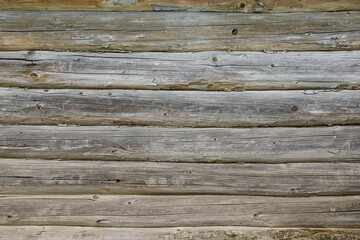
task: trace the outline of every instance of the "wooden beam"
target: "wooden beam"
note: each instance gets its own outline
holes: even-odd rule
[[[186,162],[261,162],[265,163],[315,161],[319,162],[340,161],[355,161],[360,159],[360,126],[293,128],[254,128],[246,129],[224,128],[194,128],[146,127],[85,126],[80,127],[72,126],[63,127],[49,126],[0,125],[0,157],[23,158],[69,159],[108,160],[175,161]]]
[[[31,51],[16,51],[14,52],[0,52],[0,86],[5,87],[68,88],[110,88],[143,89],[211,90],[217,90],[231,91],[235,90],[314,89],[360,89],[360,84],[360,51],[276,52],[218,52],[214,51],[190,53],[161,53],[157,52],[133,53],[103,53],[71,52]]]
[[[0,225],[57,225],[103,227],[182,227],[217,226],[244,226],[267,227],[309,227],[360,228],[360,196],[316,197],[295,198],[234,196],[212,195],[170,196],[106,195],[8,195],[0,196]]]
[[[200,11],[233,12],[281,12],[304,11],[329,11],[360,10],[360,8],[357,0],[343,0],[339,1],[331,0],[309,0],[305,1],[291,0],[261,0],[263,1],[249,0],[236,1],[234,0],[203,0],[199,1],[195,0],[145,0],[141,1],[135,0],[128,1],[124,0],[74,0],[70,1],[58,0],[47,1],[39,0],[0,0],[0,9],[5,10],[81,10],[104,11]]]
[[[0,88],[0,124],[50,124],[54,125],[63,124],[96,125],[147,125],[201,127],[246,127],[269,126],[315,126],[339,124],[360,124],[360,95],[359,91],[346,90],[338,92],[274,91],[226,92],[171,91],[125,90],[89,90],[65,89],[57,90]]]
[[[234,226],[228,227],[188,227],[166,228],[117,228],[95,227],[47,226],[0,226],[1,240],[11,239],[15,236],[23,240],[41,240],[45,239],[58,240],[70,239],[87,240],[97,240],[102,238],[109,240],[136,240],[140,239],[145,240],[161,239],[174,240],[204,239],[215,240],[221,239],[226,240],[265,239],[269,240],[288,239],[304,239],[317,240],[330,239],[336,237],[336,239],[341,240],[358,239],[360,236],[360,229],[325,229],[313,228],[309,229],[299,228],[280,228],[238,227]]]
[[[1,11],[0,16],[1,25],[0,34],[0,50],[57,50],[102,51],[183,51],[248,50],[254,51],[271,50],[353,50],[360,49],[360,12],[336,12],[304,13],[252,14],[220,13],[163,12],[159,13],[148,12],[144,13],[88,12],[38,12],[30,11],[26,12]]]
[[[360,163],[299,163],[277,164],[216,164],[182,163],[134,162],[102,161],[80,161],[21,159],[0,159],[0,194],[145,194],[230,194],[278,196],[351,195],[360,194]]]

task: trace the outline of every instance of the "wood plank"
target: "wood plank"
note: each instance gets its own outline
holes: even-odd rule
[[[135,0],[131,1],[121,0],[74,0],[70,1],[58,0],[47,1],[39,0],[18,0],[14,1],[0,0],[0,9],[5,10],[81,10],[104,11],[200,11],[231,12],[282,12],[305,11],[333,11],[356,10],[360,10],[360,7],[357,0],[343,0],[339,1],[331,0],[309,0],[305,1],[291,0],[261,0],[263,1],[249,0],[236,1],[234,0],[203,0],[199,1],[195,0],[145,0],[141,1]]]
[[[0,194],[231,194],[277,196],[353,195],[360,194],[360,163],[299,163],[277,164],[216,164],[182,163],[136,162],[96,161],[79,161],[20,159],[0,159]]]
[[[0,157],[9,158],[81,159],[94,160],[132,160],[155,161],[208,162],[259,162],[272,163],[277,162],[326,161],[355,161],[360,159],[360,126],[350,126],[295,128],[246,128],[242,129],[230,128],[189,128],[147,127],[83,126],[69,126],[65,127],[49,126],[0,125]]]
[[[12,51],[10,52],[0,52],[0,86],[4,87],[69,88],[110,88],[143,89],[214,90],[254,90],[289,89],[360,89],[360,51],[286,52],[220,52],[172,53],[149,52],[133,53],[103,53],[71,52],[31,51]]]
[[[1,11],[0,16],[0,50],[64,50],[109,51],[182,51],[249,50],[253,51],[270,50],[353,50],[360,49],[360,12],[338,12],[302,13],[248,14],[226,13],[159,12],[134,13],[98,12],[46,12],[23,11],[14,13],[13,11]]]
[[[170,126],[203,127],[237,127],[272,126],[315,126],[341,124],[360,124],[360,95],[359,91],[346,90],[338,92],[271,91],[231,92],[166,91],[130,90],[89,90],[65,89],[57,90],[0,88],[0,124],[50,124],[54,125],[63,124],[94,125],[147,125]]]
[[[0,225],[40,225],[98,226],[117,227],[171,227],[226,226],[284,227],[321,227],[360,228],[360,196],[287,198],[275,197],[262,197],[210,195],[174,196],[100,195],[17,195],[5,195],[0,197]]]
[[[304,239],[319,240],[329,239],[346,240],[356,240],[360,238],[360,229],[325,229],[313,228],[309,229],[299,228],[276,228],[242,227],[230,226],[232,227],[189,227],[167,228],[117,228],[95,227],[34,226],[0,226],[0,240],[6,240],[11,239],[15,236],[23,240],[42,240],[46,239],[57,240],[71,239],[84,240],[96,240],[100,239],[115,240],[139,240],[137,239],[148,240],[160,239],[173,240],[205,239],[216,240],[245,240],[249,239],[258,240],[264,239],[268,240],[289,239],[306,240]]]

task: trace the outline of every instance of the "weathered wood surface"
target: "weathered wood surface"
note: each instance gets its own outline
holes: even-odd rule
[[[150,52],[142,53],[109,53],[22,51],[0,52],[0,86],[4,86],[56,88],[114,88],[137,89],[220,90],[244,90],[295,89],[360,89],[360,51],[301,52],[221,52],[171,53]]]
[[[0,125],[0,157],[23,158],[76,159],[101,160],[127,160],[160,161],[205,162],[260,162],[271,163],[275,162],[326,161],[360,161],[360,126],[349,126],[297,128],[247,128],[243,129],[225,128],[197,128],[141,127],[89,126],[69,126],[65,127],[49,126]]]
[[[69,161],[26,159],[0,159],[0,194],[235,194],[250,195],[283,196],[342,195],[353,195],[360,194],[360,163],[299,163],[277,164],[216,164],[182,163],[134,162],[100,161]]]
[[[93,50],[112,51],[178,51],[231,50],[351,50],[360,49],[360,12],[339,12],[299,13],[252,14],[222,13],[161,12],[131,13],[123,13],[109,12],[105,14],[100,12],[45,12],[23,11],[14,13],[13,11],[1,11],[0,16],[0,50],[82,50],[89,51]]]
[[[42,0],[0,0],[0,9],[5,10],[82,10],[105,11],[190,11],[243,12],[281,12],[304,11],[333,11],[356,10],[360,10],[360,6],[358,0],[343,0],[339,1],[333,0],[309,0],[305,1],[293,0],[261,0],[263,1],[249,0],[238,1],[234,0],[174,0],[145,0],[141,1],[137,0],[73,0],[71,1],[57,0],[46,1]]]
[[[325,228],[329,227],[360,228],[360,196],[319,197],[291,198],[273,197],[208,195],[174,196],[102,195],[16,195],[2,195],[0,199],[0,225],[41,225],[96,226],[121,227],[173,227],[224,226],[286,227],[320,227]]]
[[[234,226],[228,227],[189,227],[167,228],[117,228],[95,227],[34,226],[0,226],[0,240],[7,240],[12,239],[16,235],[18,239],[27,240],[43,240],[47,239],[56,240],[96,240],[100,239],[113,240],[153,240],[157,239],[162,240],[187,240],[191,239],[230,240],[277,240],[281,239],[302,240],[324,240],[328,239],[345,240],[356,240],[360,239],[360,229],[346,229],[298,228],[293,229],[285,228],[270,228],[248,227],[238,227]]]
[[[241,127],[264,126],[315,126],[341,124],[360,124],[360,91],[346,90],[338,92],[305,91],[274,91],[224,92],[174,91],[122,90],[87,90],[65,89],[57,90],[0,88],[0,124],[56,124],[101,125],[149,125],[199,127]]]

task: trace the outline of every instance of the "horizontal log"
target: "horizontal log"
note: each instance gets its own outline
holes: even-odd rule
[[[309,229],[291,228],[270,228],[248,227],[238,227],[234,226],[228,227],[189,227],[167,228],[117,228],[95,227],[48,226],[0,226],[1,240],[11,239],[16,235],[18,239],[27,240],[41,240],[45,239],[58,240],[70,239],[85,240],[96,240],[100,239],[115,240],[136,240],[140,239],[145,240],[163,239],[170,240],[178,240],[201,239],[217,240],[221,239],[226,240],[239,240],[252,239],[256,240],[263,239],[269,240],[288,239],[301,239],[317,240],[332,239],[343,240],[356,239],[360,238],[360,229],[325,229],[313,228]]]
[[[230,91],[235,90],[306,89],[360,89],[360,72],[359,68],[360,56],[360,51],[300,52],[221,52],[169,53],[150,52],[140,53],[102,53],[70,52],[32,51],[16,51],[14,52],[0,52],[0,86],[5,87],[68,88],[114,88],[137,89],[220,90]]]
[[[67,89],[57,90],[0,88],[0,124],[49,124],[108,125],[145,125],[203,127],[242,127],[265,126],[315,126],[339,124],[360,124],[360,95],[359,91],[346,90],[338,92],[272,91],[233,92],[229,93],[225,92],[171,91],[125,90],[85,90]]]
[[[297,13],[253,14],[219,13],[166,12],[126,13],[119,14],[115,12],[45,12],[23,11],[14,13],[13,11],[1,11],[0,16],[0,50],[75,50],[98,51],[175,51],[256,50],[353,50],[360,49],[360,12],[337,12]]]
[[[145,194],[231,194],[277,196],[348,195],[360,194],[360,163],[299,163],[277,164],[216,164],[182,163],[134,162],[102,161],[78,161],[23,159],[0,159],[0,194]]]
[[[141,1],[135,0],[76,0],[69,1],[59,0],[46,1],[40,0],[18,0],[14,1],[0,0],[0,9],[5,10],[81,10],[104,11],[200,11],[231,12],[281,12],[304,11],[333,11],[356,10],[360,10],[357,0],[343,0],[339,1],[331,0],[309,0],[305,1],[291,0],[264,0],[260,1],[252,0],[244,0],[240,1],[232,0],[219,0],[215,1],[209,0],[145,0]]]
[[[224,128],[183,128],[145,127],[83,126],[79,127],[73,126],[60,127],[53,126],[0,125],[0,157],[9,158],[83,159],[94,160],[131,160],[154,161],[205,162],[261,162],[270,163],[277,162],[326,161],[354,161],[360,159],[360,126],[293,128],[252,128],[248,129]]]
[[[0,197],[0,225],[58,225],[81,226],[134,227],[170,227],[229,226],[282,227],[314,227],[325,228],[329,227],[360,228],[360,196],[287,198],[275,197],[263,197],[208,195],[176,196],[99,195],[17,195],[5,195]]]

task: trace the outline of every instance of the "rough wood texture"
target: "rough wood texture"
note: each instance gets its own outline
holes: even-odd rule
[[[170,227],[223,226],[290,227],[331,227],[360,228],[360,196],[287,198],[273,197],[230,196],[216,195],[168,196],[106,195],[55,195],[51,196],[45,195],[28,195],[8,196],[0,196],[0,225],[41,225],[97,226],[120,227]]]
[[[29,90],[8,88],[0,88],[0,123],[7,124],[56,124],[101,125],[149,125],[199,127],[235,127],[270,126],[315,126],[339,124],[360,124],[360,95],[359,91],[346,90],[338,92],[269,91],[235,92],[228,93],[223,92],[173,91],[123,90],[71,90],[67,89],[53,90],[33,89]]]
[[[360,51],[305,52],[213,52],[181,53],[155,53],[151,52],[141,53],[107,53],[24,51],[19,52],[0,52],[0,86],[35,87],[40,88],[110,88],[143,89],[214,90],[223,90],[227,91],[236,90],[303,89],[360,89]]]
[[[105,14],[100,12],[24,12],[2,11],[0,15],[0,50],[76,50],[133,51],[178,51],[231,50],[351,50],[360,49],[360,12],[340,12],[300,13],[257,14],[217,13],[166,12],[156,13],[149,12],[143,13],[123,13],[109,12]]]
[[[360,126],[293,128],[259,128],[243,129],[221,128],[179,128],[143,127],[84,126],[80,127],[34,126],[9,125],[0,127],[0,157],[25,158],[75,159],[120,160],[178,161],[191,162],[263,162],[267,163],[276,162],[323,161],[351,161],[360,160]]]
[[[231,194],[254,195],[281,196],[341,195],[360,194],[360,163],[299,163],[277,164],[216,164],[182,163],[130,162],[104,161],[68,161],[24,159],[0,159],[0,194]]]
[[[223,240],[277,240],[281,239],[302,240],[325,240],[329,239],[344,240],[356,240],[360,239],[360,229],[325,229],[317,228],[305,229],[270,228],[238,227],[234,226],[230,227],[189,227],[167,228],[115,228],[93,227],[75,227],[53,226],[0,226],[0,240],[10,240],[15,236],[23,240],[43,240],[47,239],[56,240],[97,240],[101,239],[112,240],[153,240],[157,239],[162,240],[194,240],[198,239]]]
[[[282,12],[305,11],[332,11],[355,10],[360,10],[360,6],[358,0],[343,0],[339,1],[333,0],[308,0],[304,1],[294,0],[264,0],[260,1],[252,0],[244,0],[242,1],[230,0],[145,0],[141,1],[137,0],[73,0],[71,1],[57,0],[46,1],[42,0],[0,0],[0,9],[5,10],[83,10],[106,11],[190,11],[243,12]]]

